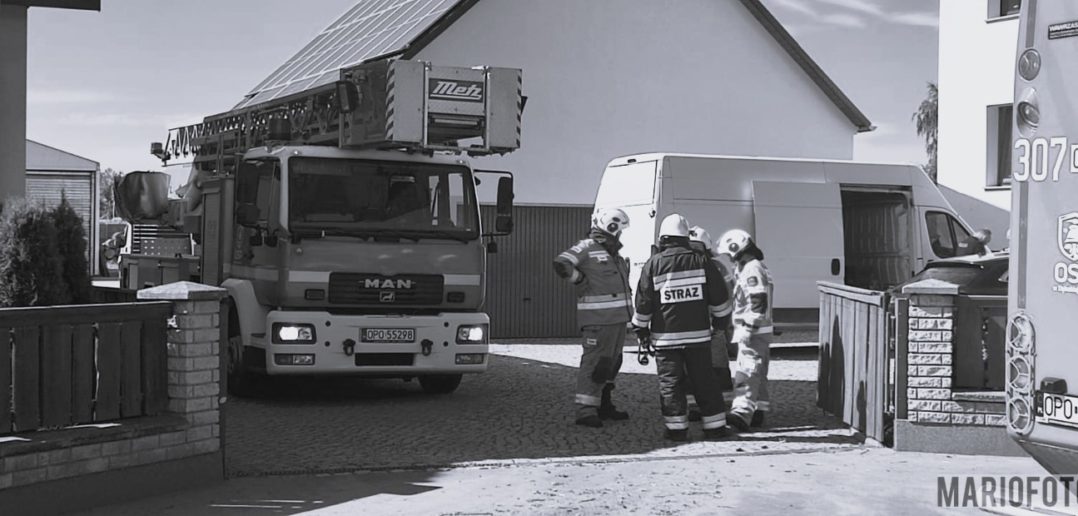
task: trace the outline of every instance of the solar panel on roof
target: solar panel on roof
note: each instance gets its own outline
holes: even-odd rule
[[[332,82],[338,78],[340,69],[402,50],[462,0],[361,0],[253,89],[235,108],[246,107]]]

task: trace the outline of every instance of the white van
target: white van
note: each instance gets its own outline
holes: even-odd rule
[[[815,323],[819,304],[816,282],[822,280],[872,289],[883,289],[901,283],[934,259],[955,256],[959,245],[972,233],[920,167],[910,165],[865,163],[846,161],[651,153],[620,157],[611,161],[604,172],[595,202],[595,208],[619,207],[629,214],[631,225],[622,236],[623,254],[632,261],[631,285],[636,286],[640,268],[650,255],[657,236],[658,222],[673,212],[685,216],[691,224],[706,228],[716,240],[728,229],[741,228],[753,235],[775,280],[775,315],[777,322]]]

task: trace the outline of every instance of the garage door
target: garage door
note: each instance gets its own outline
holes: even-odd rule
[[[83,219],[83,228],[89,242],[93,242],[91,227],[93,220],[93,210],[92,181],[94,177],[90,174],[47,174],[28,172],[26,186],[27,198],[33,202],[41,202],[50,207],[59,205],[63,194],[75,211]],[[90,260],[90,245],[87,245],[87,260]]]

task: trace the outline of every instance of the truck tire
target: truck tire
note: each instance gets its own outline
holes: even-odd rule
[[[456,390],[462,381],[463,374],[449,374],[445,375],[427,375],[419,377],[419,382],[425,393],[432,394],[449,394]]]
[[[234,303],[228,298],[228,326],[227,330],[228,336],[227,361],[227,391],[230,395],[247,398],[261,394],[265,384],[264,378],[243,368],[243,347],[238,318]]]

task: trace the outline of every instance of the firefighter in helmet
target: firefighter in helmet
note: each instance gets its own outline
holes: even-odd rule
[[[746,230],[735,229],[727,232],[721,237],[717,250],[731,257],[735,264],[736,280],[733,297],[733,322],[734,328],[732,340],[738,347],[737,370],[734,378],[735,398],[730,413],[730,424],[743,431],[748,430],[752,426],[761,426],[764,421],[764,415],[771,409],[767,377],[770,358],[769,348],[773,335],[772,318],[773,288],[771,276],[763,262],[763,253]]]
[[[714,328],[711,344],[712,365],[719,377],[724,400],[728,406],[733,400],[733,386],[729,352],[727,344],[731,339],[731,329],[728,324],[722,328]],[[730,266],[724,261],[725,255],[719,255],[714,252],[714,243],[710,234],[707,230],[698,226],[694,226],[689,229],[690,248],[711,260],[723,279],[723,283],[729,296],[733,291],[735,276]],[[701,417],[694,395],[688,394],[689,421],[699,421]]]
[[[577,296],[577,319],[581,327],[583,350],[578,374],[575,400],[576,410],[576,424],[591,427],[603,427],[603,420],[628,420],[628,413],[617,410],[611,399],[615,378],[622,364],[622,355],[627,326],[632,316],[632,301],[630,296],[628,263],[618,254],[622,246],[619,240],[622,231],[629,226],[629,216],[621,209],[600,209],[593,214],[590,233],[587,237],[554,258],[554,269],[559,276],[575,285]]]
[[[686,397],[690,384],[699,406],[705,439],[721,439],[727,435],[725,406],[718,377],[712,366],[710,345],[714,328],[723,328],[730,313],[729,298],[721,276],[710,259],[690,248],[688,222],[681,216],[673,213],[662,221],[659,234],[659,252],[652,255],[642,268],[635,296],[634,332],[641,341],[651,343],[655,350],[660,392],[661,408],[666,428],[665,437],[676,442],[688,440],[688,410]]]

